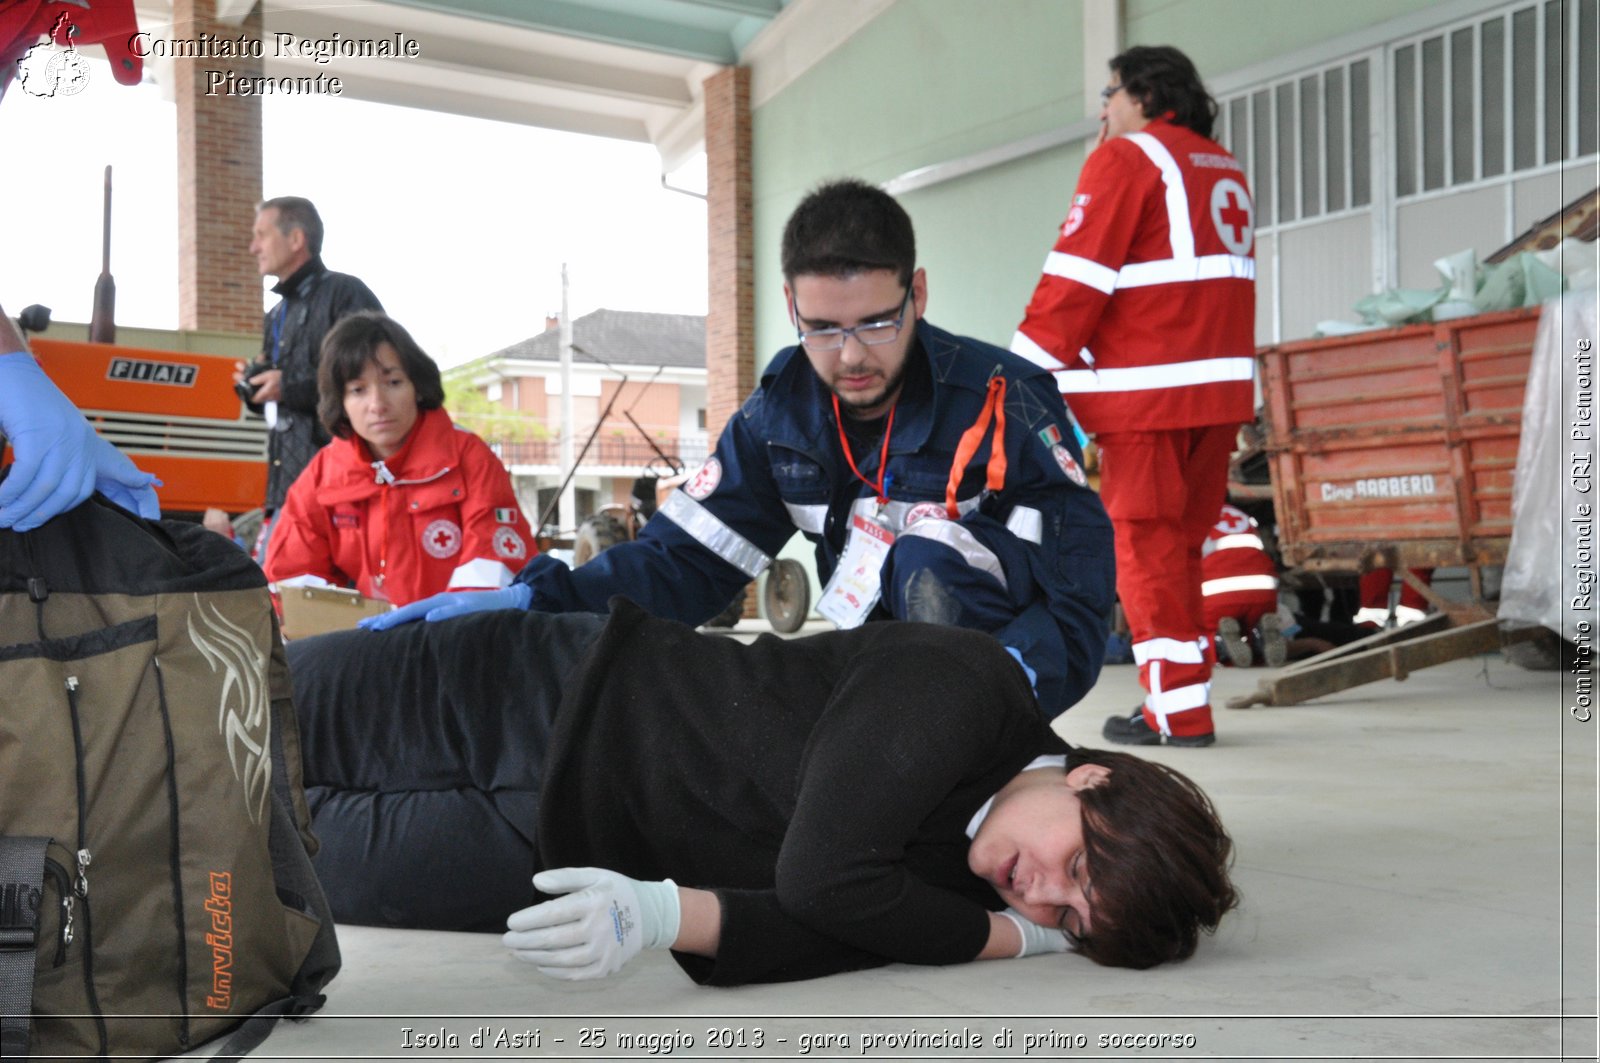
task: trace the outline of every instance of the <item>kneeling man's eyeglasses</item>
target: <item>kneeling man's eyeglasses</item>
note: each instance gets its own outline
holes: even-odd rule
[[[835,327],[805,331],[797,328],[797,334],[801,344],[808,350],[822,352],[842,349],[847,336],[853,336],[864,345],[880,345],[894,342],[905,323],[905,309],[911,295],[909,286],[899,309],[899,316],[889,320],[862,323],[852,327]],[[791,308],[797,322],[802,319],[791,294]]]

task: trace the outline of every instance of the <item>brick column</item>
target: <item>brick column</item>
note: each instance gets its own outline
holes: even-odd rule
[[[728,67],[705,80],[703,98],[708,181],[707,197],[709,285],[706,329],[707,427],[713,441],[755,386],[754,287],[752,208],[750,70],[744,67]]]
[[[248,251],[256,204],[261,200],[262,141],[260,96],[206,95],[206,69],[232,69],[242,77],[261,75],[260,59],[175,58],[173,64],[178,129],[179,261],[179,328],[259,333],[262,319],[262,280]],[[172,0],[174,39],[196,39],[203,33],[234,39],[242,34],[261,40],[262,16],[258,5],[238,27],[215,20],[215,0]]]

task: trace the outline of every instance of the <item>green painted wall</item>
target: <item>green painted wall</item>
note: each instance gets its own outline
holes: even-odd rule
[[[831,176],[851,175],[876,182],[1072,123],[1083,117],[1082,0],[902,0],[755,111],[752,121],[758,365],[793,338],[782,304],[779,252],[783,222],[808,187]],[[1026,304],[1076,180],[1084,148],[1069,145],[900,197],[917,226],[920,259],[930,275],[930,318],[941,326],[1006,346]],[[1124,37],[1128,44],[1176,43],[1192,56],[1208,79],[1441,3],[1427,0],[1124,0]]]
[[[1081,113],[1080,0],[901,0],[753,114],[753,159],[758,365],[794,337],[782,306],[779,255],[783,222],[807,189],[828,177],[853,176],[878,183],[921,166],[961,156],[1058,127]],[[1032,161],[902,199],[916,226],[921,260],[930,273],[930,317],[942,326],[971,331],[982,318],[956,312],[958,306],[990,299],[1003,287],[987,281],[975,292],[973,280],[1000,266],[1018,317],[1060,208],[1035,191],[1028,211],[1010,198],[1016,191],[1049,185],[1048,173]],[[1038,246],[1022,263],[1011,261],[1018,240]]]
[[[1124,0],[1125,41],[1129,45],[1173,44],[1183,49],[1207,78],[1276,58],[1286,53],[1441,4],[1436,0],[1181,0]]]

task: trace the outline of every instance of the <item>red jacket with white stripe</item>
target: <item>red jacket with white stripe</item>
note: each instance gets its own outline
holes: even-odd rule
[[[1234,609],[1265,604],[1270,609],[1276,606],[1278,582],[1276,564],[1264,548],[1256,522],[1242,511],[1224,503],[1218,522],[1212,527],[1202,547],[1202,593],[1208,613],[1218,610],[1225,616]]]
[[[265,569],[268,579],[286,586],[353,586],[363,594],[401,605],[447,590],[495,589],[507,586],[536,549],[504,464],[477,435],[455,427],[444,409],[424,410],[401,448],[382,463],[374,462],[365,442],[356,437],[336,439],[319,451],[292,486],[270,534]]]
[[[1089,153],[1072,205],[1011,348],[1036,363],[1056,369],[1060,387],[1085,431],[1156,430],[1245,422],[1254,416],[1254,208],[1240,164],[1218,143],[1159,118],[1140,131],[1111,139]]]

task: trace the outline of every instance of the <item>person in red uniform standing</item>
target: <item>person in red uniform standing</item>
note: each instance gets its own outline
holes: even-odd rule
[[[444,391],[438,367],[400,325],[378,311],[363,311],[343,318],[325,337],[319,368],[319,418],[336,439],[320,451],[292,485],[268,548],[265,572],[279,586],[353,586],[363,594],[401,605],[447,590],[505,588],[534,551],[532,535],[504,465],[479,437],[454,426],[443,406]]]
[[[1101,455],[1102,495],[1115,529],[1118,592],[1128,619],[1145,699],[1132,716],[1110,718],[1102,732],[1108,740],[1124,744],[1206,746],[1215,740],[1208,692],[1215,653],[1201,601],[1201,547],[1225,497],[1227,466],[1239,425],[1254,416],[1254,211],[1243,168],[1210,135],[1217,109],[1191,61],[1176,48],[1140,46],[1113,57],[1103,99],[1101,138],[1085,162],[1071,208],[1012,346],[1014,352],[1057,369],[1060,386],[1084,430],[1095,434]]]
[[[1216,634],[1218,657],[1236,666],[1249,667],[1254,663],[1254,645],[1260,647],[1268,667],[1281,667],[1288,657],[1279,614],[1277,565],[1266,551],[1256,522],[1240,509],[1225,503],[1202,547],[1202,596],[1206,629]]]

